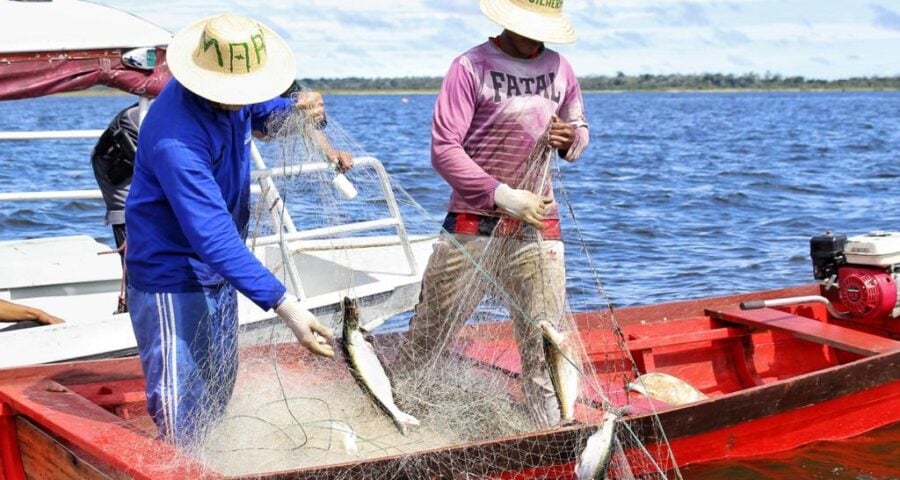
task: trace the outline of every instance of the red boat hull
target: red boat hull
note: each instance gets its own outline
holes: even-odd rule
[[[783,290],[619,310],[614,315],[626,334],[627,346],[642,370],[667,372],[688,381],[710,395],[707,400],[661,411],[658,416],[678,465],[763,455],[790,450],[814,441],[847,438],[900,421],[900,348],[894,350],[895,339],[810,320],[824,315],[817,307],[803,307],[785,312],[765,312],[744,317],[732,309],[740,301],[815,293],[815,285]],[[0,371],[0,480],[35,478],[100,478],[104,475],[149,479],[172,478],[222,478],[153,438],[144,410],[143,382],[137,358],[30,367]],[[595,427],[583,424],[566,428],[418,453],[415,457],[387,457],[359,463],[337,465],[323,469],[276,472],[258,477],[303,479],[354,478],[354,473],[383,471],[393,478],[416,478],[423,467],[438,477],[451,463],[480,478],[514,479],[537,478],[571,478],[576,456]],[[637,415],[624,419],[637,431],[650,432],[651,415]],[[478,361],[479,346],[471,342],[460,352]],[[490,367],[516,373],[515,361],[505,361]],[[599,365],[608,352],[597,350],[591,359]],[[584,314],[579,318],[587,324],[592,315]],[[763,328],[752,322],[772,322]],[[477,328],[508,328],[494,325]],[[660,439],[644,438],[650,444]]]

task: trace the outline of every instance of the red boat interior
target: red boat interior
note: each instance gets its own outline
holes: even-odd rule
[[[614,314],[624,336],[624,343],[639,373],[658,372],[672,374],[693,386],[712,399],[899,349],[896,334],[871,325],[853,325],[830,318],[823,304],[809,304],[777,309],[767,308],[742,312],[736,305],[751,296],[732,296],[715,301],[689,302],[624,309]],[[93,458],[112,471],[124,471],[140,478],[196,478],[203,468],[188,461],[179,463],[178,471],[155,471],[153,465],[164,464],[151,456],[178,457],[174,450],[161,447],[155,437],[155,428],[145,412],[144,384],[138,361],[134,358],[20,368],[0,371],[0,450],[4,467],[0,471],[0,480],[16,480],[43,474],[53,477],[63,469],[77,478],[93,478],[78,470],[88,468],[74,458]],[[586,328],[610,319],[587,313],[577,315],[587,355],[585,363],[595,376],[584,382],[582,401],[575,415],[585,422],[592,422],[600,410],[598,387],[604,388],[612,403],[648,405],[634,393],[626,393],[624,385],[635,377],[630,362],[623,362],[620,338],[605,330]],[[482,339],[513,338],[498,331],[486,336],[485,329],[510,329],[509,323],[475,325],[464,333],[455,351],[494,371],[499,370],[515,377],[519,371],[518,354],[497,355],[497,351],[516,352],[508,343]],[[790,294],[808,294],[815,286],[795,288]],[[674,406],[655,401],[654,407],[661,412]],[[47,455],[60,457],[57,462],[46,462]],[[135,465],[135,458],[142,459],[145,466]],[[784,292],[768,292],[776,297]]]
[[[639,373],[662,372],[680,378],[712,398],[835,366],[869,356],[900,349],[900,342],[889,337],[890,333],[870,327],[835,323],[822,303],[744,311],[735,306],[706,309],[703,314],[674,319],[642,319],[635,322],[633,312],[627,312],[622,326],[625,347],[630,354]],[[636,403],[635,394],[626,394],[624,386],[635,377],[631,371],[623,371],[621,342],[610,331],[588,328],[599,323],[593,314],[581,314],[577,319],[590,366],[596,377],[584,385],[585,404],[600,400],[591,394],[591,385],[602,385],[617,406]],[[483,333],[481,329],[509,329],[507,324],[481,326],[470,331],[460,353],[515,375],[519,372],[518,356],[513,354],[498,357],[492,352],[516,350],[507,345],[484,341],[480,338],[511,338],[511,335]],[[673,407],[656,401],[656,410]]]

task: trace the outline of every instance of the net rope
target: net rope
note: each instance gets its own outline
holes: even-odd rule
[[[252,206],[248,240],[255,254],[340,337],[346,330],[342,298],[356,299],[363,338],[374,348],[375,360],[384,367],[397,410],[419,421],[405,432],[350,372],[351,364],[339,347],[335,358],[317,358],[305,351],[276,317],[242,328],[237,373],[221,365],[209,365],[223,377],[236,376],[233,388],[227,383],[212,395],[228,405],[223,414],[212,407],[195,441],[179,446],[188,457],[221,475],[262,478],[290,470],[295,478],[369,479],[410,478],[573,478],[573,465],[587,441],[610,412],[621,418],[611,446],[606,478],[681,478],[653,404],[625,389],[638,373],[567,195],[560,163],[545,134],[536,142],[515,186],[548,196],[557,184],[566,208],[557,210],[563,230],[576,232],[573,238],[547,240],[532,227],[501,219],[490,236],[439,234],[442,222],[389,179],[386,187],[375,165],[360,161],[368,153],[332,118],[323,130],[298,111],[272,122],[263,152],[279,176],[261,182],[262,193]],[[344,199],[331,183],[337,173],[327,158],[331,149],[351,152],[360,164],[345,174],[359,193],[353,200]],[[397,210],[424,278],[422,285],[410,272],[396,226],[377,222],[393,218],[390,197],[396,200]],[[565,262],[584,262],[594,278],[566,279]],[[243,300],[231,315],[250,317],[266,315]],[[292,222],[300,232],[320,232],[313,237],[292,240]],[[294,286],[289,265],[294,265],[302,280]],[[377,225],[371,230],[345,229],[359,224]],[[281,198],[264,194],[273,185]],[[553,368],[551,358],[562,359]]]

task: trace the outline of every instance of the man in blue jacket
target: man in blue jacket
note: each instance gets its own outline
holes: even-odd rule
[[[128,304],[145,375],[148,410],[163,437],[185,447],[201,439],[223,412],[233,390],[237,367],[236,289],[265,310],[272,309],[287,323],[301,344],[317,355],[333,356],[332,348],[315,336],[332,337],[332,333],[285,291],[284,285],[258,261],[245,245],[249,217],[251,129],[265,133],[268,119],[293,107],[290,99],[276,97],[290,85],[296,75],[294,56],[284,41],[270,29],[249,18],[227,13],[199,21],[177,34],[168,48],[167,61],[174,77],[153,104],[141,128],[135,160],[135,172],[125,210],[129,244],[126,260],[129,276]]]

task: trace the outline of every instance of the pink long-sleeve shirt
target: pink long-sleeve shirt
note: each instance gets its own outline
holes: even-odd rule
[[[568,61],[557,52],[546,48],[533,59],[521,59],[510,56],[489,41],[470,50],[454,60],[445,78],[435,106],[432,130],[432,165],[453,189],[448,210],[452,212],[499,216],[494,204],[494,191],[501,182],[515,188],[524,177],[527,158],[536,142],[546,131],[554,114],[575,127],[575,140],[564,156],[567,161],[576,161],[588,143],[588,131],[579,84]],[[546,218],[558,218],[558,211],[555,207],[547,213]],[[544,193],[552,196],[552,187],[548,181]]]

